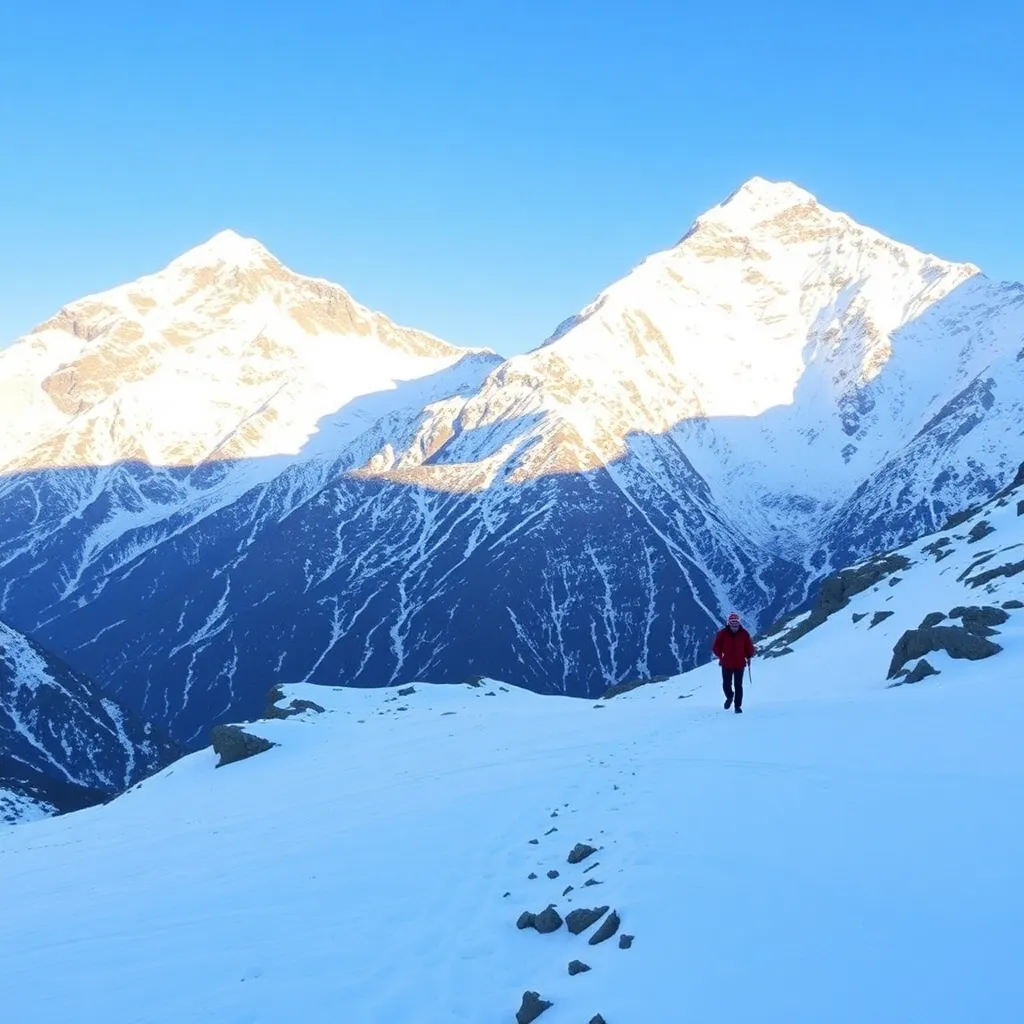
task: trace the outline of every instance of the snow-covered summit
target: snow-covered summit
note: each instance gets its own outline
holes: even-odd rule
[[[231,229],[225,229],[204,242],[187,251],[170,263],[167,270],[205,267],[227,264],[234,268],[239,269],[266,264],[279,265],[279,263],[259,241],[253,238],[243,236]]]

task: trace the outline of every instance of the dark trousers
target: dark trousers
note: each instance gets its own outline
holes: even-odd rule
[[[741,707],[743,700],[743,683],[744,669],[731,669],[722,667],[723,689],[726,698],[733,701],[735,707]]]

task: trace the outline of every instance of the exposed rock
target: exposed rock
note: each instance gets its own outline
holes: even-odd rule
[[[602,693],[601,699],[606,700],[633,690],[648,684],[665,682],[672,677],[666,676],[654,676],[627,681],[613,685]]]
[[[530,880],[536,880],[538,877],[536,873],[532,872],[527,876],[529,881]]]
[[[609,908],[606,904],[604,907],[586,909],[580,908],[572,911],[567,915],[565,922],[569,931],[574,935],[580,934],[596,922],[608,912]]]
[[[980,509],[981,505],[974,505],[955,514],[949,518],[943,527],[943,532],[951,530],[972,518]]]
[[[612,911],[605,919],[595,933],[589,940],[589,945],[596,945],[605,941],[615,935],[619,928],[620,924],[620,918],[616,911]]]
[[[912,684],[917,683],[930,676],[940,674],[925,658],[921,658],[911,671],[907,673],[903,680],[904,684]]]
[[[975,543],[979,541],[990,534],[996,532],[987,520],[983,520],[974,525],[968,535],[968,543]]]
[[[938,612],[930,612],[925,617],[918,628],[925,629],[931,628],[946,619],[947,617],[944,613]]]
[[[598,851],[594,847],[584,843],[577,843],[569,854],[567,859],[569,864],[578,864]]]
[[[524,911],[517,920],[516,925],[519,930],[523,930],[534,927],[536,915],[528,911]]]
[[[1002,648],[985,637],[981,637],[961,627],[945,626],[936,626],[926,629],[907,630],[896,643],[887,678],[892,679],[907,662],[935,651],[944,650],[953,658],[975,660],[986,658],[1000,652]]]
[[[583,873],[586,874],[600,866],[600,862],[593,862],[589,867],[585,868]]]
[[[403,697],[411,695],[415,693],[416,691],[414,686],[411,685],[397,690],[398,695]]]
[[[896,576],[892,576],[888,582],[890,587],[893,587],[901,582],[904,578]]]
[[[875,612],[869,625],[870,629],[884,621],[889,617],[893,616],[894,612],[886,610],[887,611],[879,611]]]
[[[1014,563],[1008,563],[983,572],[967,580],[968,584],[975,588],[986,584],[999,577],[1012,577],[1024,571],[1024,560]]]
[[[856,613],[852,613],[852,620],[854,624],[856,624],[867,616],[867,613],[858,613],[854,612]]]
[[[543,834],[546,836],[550,835],[558,831],[557,826],[553,826]]]
[[[1017,504],[1016,513],[1018,517],[1024,515],[1024,500],[1019,500]]]
[[[766,635],[782,634],[760,652],[763,657],[778,657],[781,651],[824,622],[829,616],[847,605],[853,596],[869,589],[895,573],[910,568],[912,563],[904,556],[897,554],[879,555],[861,565],[843,570],[825,579],[822,584],[818,597],[809,614],[795,625],[784,632],[786,620],[773,626]]]
[[[922,548],[923,552],[933,555],[937,563],[939,561],[953,553],[951,537],[942,537]]]
[[[599,885],[603,884],[602,882],[597,880],[593,878],[589,878],[584,883],[584,887],[590,887]]]
[[[213,749],[219,756],[218,767],[246,759],[266,751],[277,745],[265,738],[248,733],[238,725],[222,725],[213,727],[211,738]]]
[[[569,885],[563,890],[562,895],[563,897],[567,896],[575,888],[571,885]]]
[[[634,936],[629,934],[624,933],[619,936],[619,949],[630,949],[634,940]]]
[[[965,629],[980,636],[991,636],[994,632],[992,627],[1005,623],[1009,617],[1007,611],[991,606],[973,606],[965,607],[959,606],[950,612],[951,618],[960,618]]]
[[[568,966],[568,972],[570,976],[574,976],[577,974],[586,972],[591,970],[590,966],[578,960],[572,960]]]
[[[1002,603],[1001,607],[1006,610],[1015,610],[1024,608],[1024,602],[1016,599],[1012,599]]]
[[[597,1014],[589,1020],[589,1024],[606,1024],[605,1020],[601,1014]]]
[[[537,845],[539,844],[539,840],[535,838],[534,838],[529,841],[529,844],[533,845]]]
[[[559,876],[559,871],[552,869],[547,872],[547,877],[550,879],[557,879]]]
[[[541,999],[539,993],[532,991],[526,991],[523,995],[520,1009],[516,1013],[517,1024],[530,1024],[554,1004],[549,1001]]]
[[[535,930],[542,934],[548,934],[556,931],[563,925],[563,919],[553,906],[550,906],[535,916],[533,926]]]
[[[267,707],[264,713],[264,718],[271,719],[285,719],[307,711],[318,713],[325,713],[325,708],[315,702],[294,697],[284,708],[278,705],[287,698],[281,686],[273,686],[269,692],[267,700]]]

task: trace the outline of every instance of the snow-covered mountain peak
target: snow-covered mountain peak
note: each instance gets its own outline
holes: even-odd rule
[[[194,247],[172,261],[169,268],[181,269],[217,266],[223,264],[239,268],[248,268],[265,264],[279,265],[279,263],[260,242],[255,239],[243,236],[231,229],[226,229],[218,233],[205,242]]]
[[[751,227],[781,213],[798,208],[805,208],[807,213],[831,213],[822,207],[811,193],[790,181],[770,181],[756,175],[743,184],[720,203],[699,218],[699,222],[713,222],[726,223],[735,227]]]

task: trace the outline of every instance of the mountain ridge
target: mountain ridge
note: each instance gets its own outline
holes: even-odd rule
[[[269,277],[258,288],[220,259],[225,250],[262,265],[259,244],[219,235],[172,280],[183,303],[150,310],[149,317],[208,317],[204,353],[183,397],[189,446],[178,447],[181,411],[172,407],[163,433],[137,381],[101,398],[100,449],[113,434],[117,459],[63,469],[11,469],[0,480],[0,508],[13,528],[0,539],[0,613],[41,638],[188,746],[204,741],[212,724],[253,712],[273,682],[292,680],[374,686],[426,676],[451,681],[484,674],[546,692],[592,695],[626,679],[675,674],[705,658],[706,638],[724,612],[739,606],[754,627],[800,605],[820,578],[877,550],[895,547],[999,489],[1017,466],[1016,425],[1024,420],[1024,377],[1016,355],[1024,328],[1024,287],[992,284],[971,265],[950,263],[901,245],[809,201],[798,187],[753,183],[701,219],[679,245],[649,258],[530,352],[505,360],[484,350],[438,349],[415,339],[404,346],[343,303],[332,333],[318,335],[288,313],[303,287]],[[260,339],[268,308],[301,350],[273,347],[251,381],[241,354]],[[239,320],[222,326],[224,292],[189,291],[204,260],[247,300]],[[60,328],[0,354],[0,388],[34,345],[100,347]],[[0,431],[20,436],[19,417],[8,410]],[[158,371],[174,384],[176,345]],[[117,330],[102,313],[82,329]],[[95,370],[71,396],[107,380]],[[71,415],[76,438],[92,412]],[[176,454],[176,465],[152,461],[160,451]],[[20,373],[26,389],[49,378]]]

